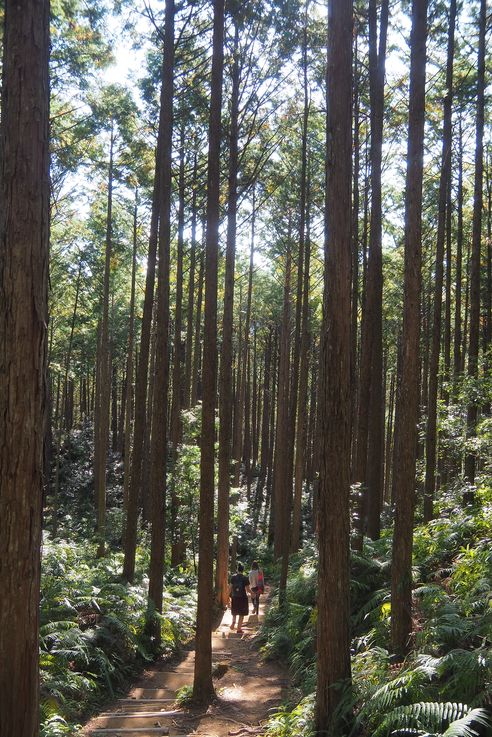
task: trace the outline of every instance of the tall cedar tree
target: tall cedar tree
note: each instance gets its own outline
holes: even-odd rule
[[[98,556],[103,556],[105,552],[106,504],[106,469],[109,429],[111,374],[110,341],[109,336],[109,311],[110,279],[112,252],[112,219],[113,197],[114,159],[114,121],[111,125],[109,167],[108,172],[108,193],[106,219],[105,258],[103,282],[102,311],[98,340],[96,364],[96,385],[95,398],[96,406],[94,428],[94,484],[97,507],[97,518]]]
[[[404,295],[402,348],[395,427],[395,436],[393,470],[393,498],[395,505],[395,520],[392,557],[391,616],[392,642],[394,651],[398,654],[404,654],[408,648],[408,639],[411,629],[411,577],[417,436],[417,427],[419,408],[419,354],[421,277],[421,232],[424,122],[427,18],[427,0],[413,0],[412,13],[410,87],[405,208],[405,238]]]
[[[239,28],[236,21],[234,32],[231,105],[229,136],[229,159],[226,254],[224,286],[224,302],[222,328],[222,343],[220,367],[219,418],[220,419],[219,440],[218,514],[217,519],[218,532],[217,539],[216,592],[218,605],[225,608],[228,601],[229,522],[229,505],[230,477],[233,393],[232,388],[232,356],[234,281],[237,216],[238,132],[239,97],[240,87],[240,75],[238,54]]]
[[[147,424],[147,387],[149,370],[152,318],[154,300],[155,278],[161,191],[163,148],[163,134],[167,111],[167,103],[164,86],[164,59],[163,61],[160,103],[160,112],[155,161],[155,171],[153,189],[144,302],[140,341],[140,345],[135,384],[135,407],[133,448],[128,491],[128,500],[124,540],[124,559],[122,576],[127,582],[132,582],[134,577],[139,503],[141,503],[145,453],[147,443],[146,432],[150,432],[150,422]]]
[[[134,348],[135,320],[135,302],[136,280],[138,233],[138,206],[139,202],[138,191],[136,187],[135,194],[134,214],[133,221],[133,239],[132,262],[130,308],[128,338],[128,345],[126,369],[126,379],[124,389],[125,392],[123,421],[124,431],[124,507],[127,510],[130,470],[131,443],[132,399],[132,393],[134,358],[133,354]]]
[[[473,212],[472,243],[470,271],[470,299],[468,366],[468,375],[472,380],[477,378],[478,374],[479,341],[480,329],[480,286],[481,236],[483,197],[483,147],[484,125],[485,87],[485,45],[486,23],[486,0],[481,0],[480,9],[477,93],[476,124],[474,197]],[[467,433],[469,439],[475,436],[478,413],[477,402],[472,399],[468,407],[467,416]],[[469,450],[465,459],[465,476],[468,482],[473,485],[475,480],[476,466],[476,458],[474,450]],[[473,501],[474,495],[472,491],[468,491],[465,495],[465,502]]]
[[[305,8],[302,49],[303,87],[303,116],[301,150],[299,249],[298,279],[296,328],[299,323],[299,367],[299,383],[295,393],[295,404],[291,401],[293,432],[295,436],[294,489],[291,543],[291,551],[296,552],[300,546],[301,529],[302,487],[304,468],[304,457],[306,438],[306,427],[307,407],[306,398],[308,383],[308,352],[309,342],[308,327],[309,305],[309,262],[310,258],[309,247],[306,236],[307,174],[307,143],[309,108],[308,67],[307,60],[308,42],[307,35],[309,0],[307,0]]]
[[[159,226],[158,272],[156,321],[156,357],[152,411],[152,422],[150,466],[151,522],[151,550],[149,576],[149,621],[156,643],[159,644],[161,631],[160,620],[153,617],[154,611],[162,614],[163,574],[165,543],[165,506],[167,447],[167,419],[169,368],[168,343],[169,323],[169,276],[171,225],[172,138],[173,126],[174,58],[174,21],[175,5],[174,0],[166,0],[165,16],[163,70],[162,77],[162,89],[165,106],[162,133],[161,205],[160,209]]]
[[[212,626],[212,608],[210,604],[210,593],[213,589],[214,525],[214,464],[216,387],[217,363],[217,300],[219,228],[221,113],[224,53],[224,0],[214,0],[213,40],[209,132],[206,231],[205,312],[203,359],[203,392],[200,471],[200,515],[197,623],[196,634],[196,653],[193,690],[193,697],[196,703],[207,703],[213,695],[211,630]]]
[[[371,295],[372,315],[367,324],[372,334],[370,353],[370,387],[368,409],[369,413],[367,447],[367,529],[370,539],[378,539],[380,531],[380,512],[383,482],[384,402],[383,379],[383,277],[382,250],[382,189],[381,185],[384,97],[384,88],[386,45],[389,9],[389,0],[383,0],[381,5],[379,47],[377,41],[377,19],[376,0],[370,0],[369,7],[371,123],[371,225],[369,247],[367,298]]]
[[[315,720],[317,733],[332,737],[341,734],[343,730],[335,713],[344,692],[334,685],[350,684],[351,672],[350,660],[349,535],[349,515],[351,427],[350,369],[351,355],[350,327],[351,317],[351,166],[352,144],[351,129],[352,73],[352,0],[330,0],[328,7],[326,157],[325,260],[323,316],[321,340],[319,415],[319,513],[318,517],[319,537],[317,665],[318,679]]]
[[[4,8],[2,115],[1,123],[0,248],[0,588],[0,600],[0,734],[4,737],[35,737],[39,730],[39,693],[38,650],[43,436],[45,396],[49,220],[49,81],[48,76],[50,4],[48,0],[5,1]]]
[[[436,259],[434,283],[434,297],[432,339],[429,367],[429,382],[427,408],[425,488],[424,505],[424,520],[429,521],[432,517],[435,486],[437,436],[437,401],[439,366],[439,358],[441,342],[443,269],[446,217],[447,213],[446,202],[450,185],[451,171],[452,117],[453,82],[454,38],[456,15],[456,0],[451,0],[449,13],[446,82],[446,92],[444,103],[443,131],[438,209],[438,224],[436,244]],[[449,298],[445,303],[448,308]]]
[[[371,210],[368,259],[364,295],[364,314],[361,326],[361,345],[355,481],[361,483],[361,493],[357,523],[358,532],[355,547],[361,550],[366,512],[368,515],[368,532],[373,539],[379,537],[379,514],[382,480],[382,357],[382,291],[383,287],[382,258],[381,175],[383,127],[385,58],[388,17],[388,1],[384,0],[381,7],[379,50],[377,40],[377,0],[369,0],[369,61],[371,142],[370,147],[371,173]]]

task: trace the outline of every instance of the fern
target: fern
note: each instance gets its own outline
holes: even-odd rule
[[[389,735],[397,736],[411,733],[420,737],[445,737],[475,737],[479,734],[471,725],[478,724],[487,727],[492,725],[490,717],[484,709],[471,709],[465,704],[449,702],[444,703],[432,702],[420,702],[409,705],[398,707],[387,714],[380,725],[373,731],[373,737],[389,737]]]

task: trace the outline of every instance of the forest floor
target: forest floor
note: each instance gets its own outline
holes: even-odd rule
[[[229,628],[232,620],[230,609],[226,610],[212,636],[214,684],[217,697],[207,710],[187,710],[175,704],[176,691],[185,686],[192,686],[195,650],[187,650],[180,662],[160,660],[152,668],[147,670],[124,698],[113,703],[107,711],[91,719],[81,732],[81,737],[146,737],[152,735],[167,735],[174,737],[201,735],[221,737],[245,737],[262,734],[266,720],[272,715],[272,710],[287,699],[289,688],[289,676],[277,663],[266,662],[261,658],[256,637],[268,598],[268,590],[260,603],[260,616],[251,614],[244,619],[242,635]]]

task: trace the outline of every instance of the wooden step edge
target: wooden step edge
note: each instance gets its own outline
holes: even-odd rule
[[[98,728],[91,730],[90,734],[93,735],[113,734],[117,737],[116,735],[133,733],[160,734],[169,737],[169,730],[165,727],[146,727],[120,728],[114,727],[112,728]],[[190,735],[183,733],[185,734],[174,734],[170,737],[191,737]]]
[[[153,691],[168,691],[171,693],[175,693],[174,689],[168,688],[155,686],[149,687],[151,686],[137,686],[139,687],[135,687],[131,690]],[[161,698],[165,698],[167,697],[163,697]]]
[[[118,699],[118,703],[136,703],[134,702],[141,703],[174,703],[176,700],[176,698],[148,698],[128,697],[126,698],[122,698]]]
[[[171,711],[147,712],[127,712],[123,713],[111,712],[107,712],[97,715],[102,718],[122,718],[155,717],[165,717],[176,716],[184,713],[180,710],[173,710]]]

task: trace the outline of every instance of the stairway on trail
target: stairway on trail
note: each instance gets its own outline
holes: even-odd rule
[[[185,685],[192,685],[193,678],[195,650],[188,651],[182,661],[177,664],[159,662],[134,686],[127,696],[118,700],[111,708],[91,721],[82,732],[83,737],[150,737],[154,735],[167,735],[171,737],[185,737],[202,734],[225,737],[231,733],[235,734],[251,732],[252,728],[259,732],[259,724],[272,706],[281,702],[284,690],[288,683],[276,666],[265,667],[251,641],[259,626],[259,617],[251,614],[243,623],[244,635],[230,629],[231,615],[228,609],[223,615],[221,623],[212,635],[212,658],[217,680],[213,682],[219,693],[219,699],[204,713],[198,714],[180,709],[176,702],[176,692]],[[260,703],[257,697],[260,689],[262,696]],[[260,618],[263,610],[263,601],[260,607]]]

